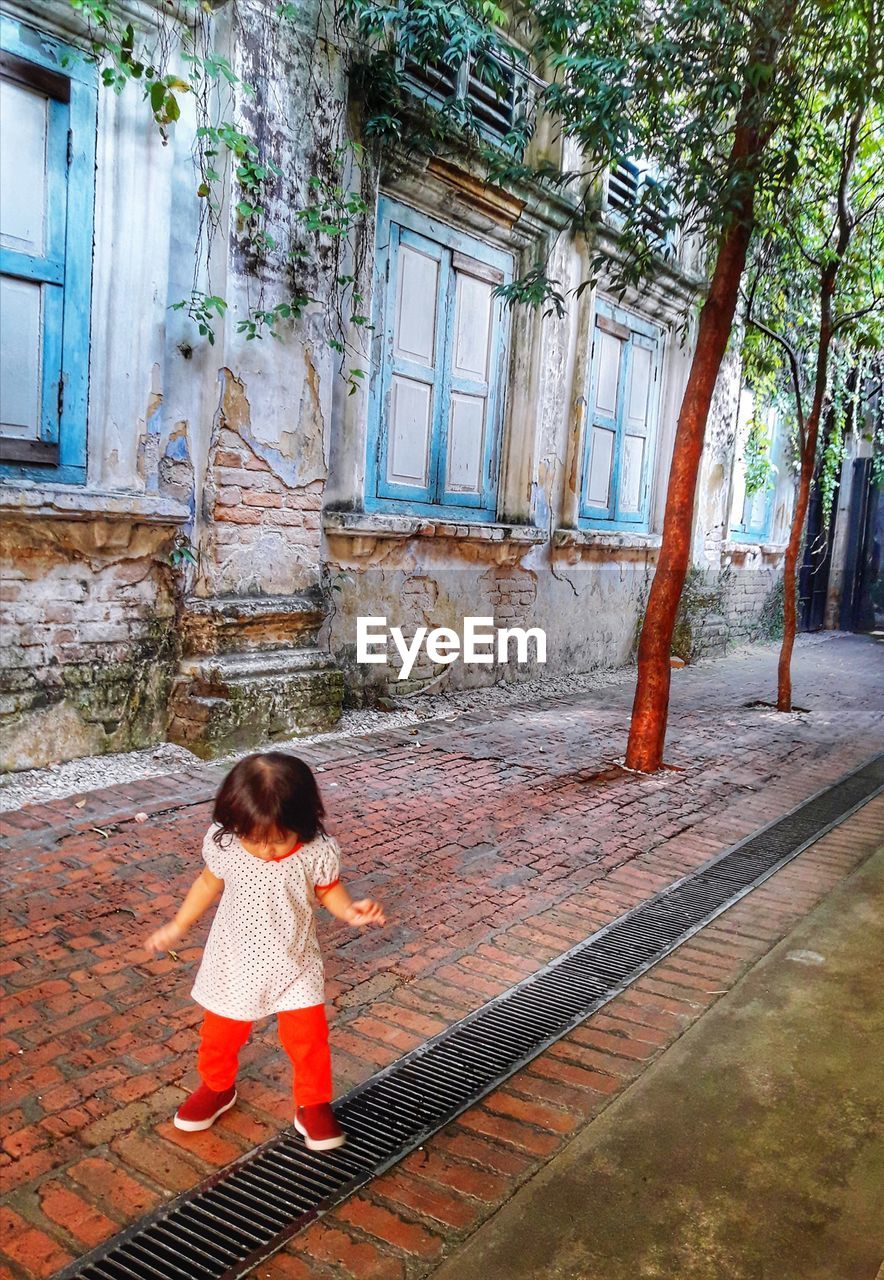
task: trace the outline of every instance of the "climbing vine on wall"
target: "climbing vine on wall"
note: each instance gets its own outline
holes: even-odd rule
[[[742,454],[746,496],[750,497],[768,488],[773,482],[776,473],[771,459],[772,433],[769,422],[778,420],[784,423],[787,439],[795,431],[789,415],[789,402],[781,386],[781,367],[772,350],[750,329],[743,335],[743,380],[752,397],[752,413]]]
[[[361,144],[344,138],[344,101],[330,115],[315,150],[323,155],[322,169],[309,177],[304,205],[294,209],[288,243],[279,243],[268,217],[268,199],[283,177],[277,160],[247,122],[261,115],[257,89],[219,49],[218,16],[209,0],[179,0],[173,14],[157,9],[155,26],[139,31],[114,0],[68,0],[84,19],[88,34],[88,56],[99,65],[102,84],[113,93],[138,90],[165,146],[184,111],[193,128],[194,197],[199,211],[191,290],[170,307],[187,315],[210,345],[215,342],[217,326],[231,311],[228,299],[212,288],[212,247],[219,229],[229,220],[257,278],[268,261],[283,262],[291,290],[281,300],[265,301],[262,291],[235,320],[236,330],[247,341],[276,336],[318,301],[310,287],[310,263],[322,252],[330,263],[335,286],[325,303],[328,344],[342,356],[355,356],[347,335],[371,328],[359,282],[365,257],[368,203],[358,184],[366,158]],[[304,62],[314,71],[333,47],[343,58],[347,77],[363,102],[362,132],[376,162],[383,147],[394,141],[402,149],[440,150],[446,137],[478,146],[480,135],[465,97],[422,111],[407,89],[406,61],[421,67],[457,64],[467,60],[488,85],[507,88],[503,68],[513,57],[499,32],[508,19],[492,0],[415,0],[397,7],[369,0],[336,0],[330,30],[325,30],[322,4],[315,9],[316,29],[303,31],[310,6],[276,3],[271,17],[311,44]],[[345,372],[352,393],[365,372],[355,365]],[[525,136],[505,139],[506,146],[523,145]],[[228,6],[236,28],[236,0]]]
[[[745,492],[750,497],[767,489],[773,480],[775,472],[771,459],[771,443],[770,434],[765,425],[758,415],[753,415],[743,452]]]
[[[199,211],[194,257],[193,286],[188,296],[172,304],[173,309],[186,311],[203,337],[214,344],[216,323],[228,313],[228,300],[210,290],[212,244],[225,216],[225,194],[233,173],[232,204],[239,231],[246,236],[256,254],[262,255],[275,248],[275,240],[266,227],[266,192],[270,183],[282,173],[271,157],[263,156],[257,142],[237,124],[238,100],[255,98],[255,88],[241,78],[229,60],[215,46],[215,14],[209,0],[179,0],[174,16],[159,10],[149,33],[141,32],[110,0],[68,0],[86,21],[90,57],[99,65],[102,85],[118,94],[131,88],[141,91],[145,105],[165,146],[182,115],[182,103],[189,101],[196,123],[193,148],[194,192]],[[289,300],[264,310],[259,304],[237,320],[237,329],[249,338],[276,331],[277,322],[300,314],[310,299],[297,290]]]

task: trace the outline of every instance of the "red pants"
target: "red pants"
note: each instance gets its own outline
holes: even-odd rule
[[[299,1107],[330,1102],[332,1097],[331,1065],[328,1038],[328,1029],[324,1004],[284,1011],[277,1015],[280,1040],[293,1064],[295,1105]],[[202,1028],[198,1062],[200,1078],[210,1088],[219,1092],[229,1088],[236,1080],[239,1052],[249,1037],[252,1023],[228,1018],[206,1011]]]

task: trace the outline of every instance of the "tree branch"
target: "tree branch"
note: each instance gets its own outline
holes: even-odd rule
[[[805,441],[805,419],[800,378],[800,368],[797,354],[795,350],[785,337],[772,329],[763,322],[751,315],[751,303],[746,313],[746,322],[756,328],[781,347],[785,352],[787,356],[793,384],[796,404],[796,414],[801,450],[803,456]]]
[[[817,271],[821,271],[823,265],[821,260],[809,252],[803,244],[800,233],[794,230],[794,221],[786,216],[783,217],[784,224],[790,232],[792,243],[806,263]]]
[[[884,314],[884,297],[879,295],[866,307],[842,315],[833,321],[831,328],[831,332],[833,336],[841,329],[853,322],[879,310]]]

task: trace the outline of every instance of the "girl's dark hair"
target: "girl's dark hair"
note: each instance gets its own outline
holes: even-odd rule
[[[285,753],[272,751],[248,756],[236,764],[224,780],[215,801],[213,819],[222,828],[214,835],[217,842],[226,834],[258,840],[270,840],[287,832],[295,833],[301,842],[306,843],[323,831],[324,806],[313,773],[303,760]]]

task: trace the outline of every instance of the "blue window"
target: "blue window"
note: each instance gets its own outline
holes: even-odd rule
[[[505,309],[494,289],[513,277],[510,256],[402,205],[382,198],[379,210],[375,289],[375,353],[369,425],[366,505],[370,510],[391,506],[418,514],[438,514],[440,509],[468,511],[477,519],[493,519],[495,512],[499,434],[505,367]]]
[[[86,474],[86,428],[97,92],[94,69],[78,52],[4,15],[0,20],[0,100],[3,185],[0,224],[0,474],[83,484]]]
[[[774,461],[780,450],[780,435],[776,418],[772,413],[768,415],[766,423],[761,423],[753,430],[752,402],[750,393],[743,391],[741,398],[741,414],[745,436],[741,455],[735,465],[731,536],[736,542],[761,543],[768,541],[771,535],[778,468]],[[750,452],[756,455],[755,471],[766,468],[766,474],[751,492],[747,492],[746,478],[747,456]]]
[[[601,300],[597,301],[593,331],[584,470],[580,514],[590,527],[648,529],[649,493],[655,442],[663,335],[659,328],[620,308]]]
[[[765,542],[769,539],[772,520],[774,491],[772,484],[750,494],[745,494],[738,524],[732,526],[731,533],[734,540],[755,543]]]

